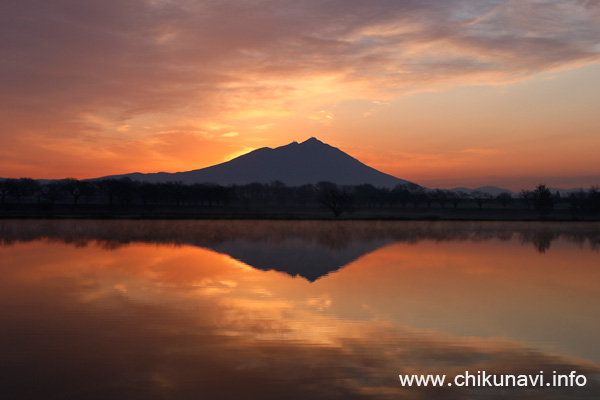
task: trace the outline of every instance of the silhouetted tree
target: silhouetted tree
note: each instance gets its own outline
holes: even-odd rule
[[[425,196],[426,197],[424,188],[418,185],[411,182],[405,185],[410,194],[411,200],[414,206],[414,208],[417,208],[418,204],[425,200]]]
[[[586,196],[584,206],[585,210],[591,214],[596,214],[600,213],[600,186],[596,185],[590,188]]]
[[[127,206],[133,198],[133,185],[132,180],[128,177],[124,177],[119,179],[115,178],[108,178],[97,181],[96,185],[106,196],[110,207],[114,207],[114,201],[118,199],[123,206]]]
[[[40,183],[39,183],[33,194],[37,200],[38,205],[39,204],[42,204],[44,199],[44,186],[46,186]]]
[[[493,197],[488,193],[477,190],[476,190],[472,192],[471,191],[470,197],[475,201],[478,206],[479,209],[482,209],[484,203],[485,203]]]
[[[135,197],[136,190],[135,189],[139,182],[140,181],[134,181],[127,177],[119,179],[119,191],[117,195],[120,203],[123,208],[127,209],[133,201]]]
[[[36,191],[40,188],[40,183],[30,178],[18,178],[20,179],[9,178],[4,181],[5,187],[7,191],[7,195],[14,198],[19,205],[24,197],[33,196]]]
[[[257,202],[266,200],[266,185],[258,182],[254,182],[243,186],[245,189],[245,193],[247,196],[249,202]]]
[[[448,192],[449,197],[455,209],[458,208],[459,203],[470,198],[468,194],[462,191],[457,191],[459,192]]]
[[[247,187],[247,185],[232,185],[232,190],[236,199],[240,201],[245,209],[248,209],[250,202],[250,193]]]
[[[80,198],[87,193],[90,185],[87,181],[81,181],[74,178],[70,177],[63,180],[62,184],[65,191],[73,200],[73,205],[76,206]]]
[[[321,181],[317,185],[317,200],[332,211],[336,217],[340,216],[343,212],[349,212],[352,208],[352,197],[347,188],[341,188],[334,183]]]
[[[209,206],[216,205],[218,206],[220,201],[220,197],[222,194],[223,187],[219,185],[214,183],[209,183],[211,184],[206,184],[206,188],[207,198]],[[264,186],[259,184],[250,184],[250,192],[252,196],[256,196],[258,198],[263,195],[264,191]]]
[[[40,191],[42,185],[39,181],[29,178],[21,178],[19,181],[22,186],[24,194],[28,197],[33,196],[38,192]]]
[[[376,188],[375,193],[375,202],[380,206],[378,207],[383,207],[385,204],[392,205],[392,202],[389,189],[384,187],[379,187],[381,188]]]
[[[507,192],[502,192],[504,193],[500,193],[496,196],[496,200],[500,203],[504,210],[505,208],[506,210],[507,205],[512,202],[513,198],[511,194]]]
[[[570,210],[574,215],[587,213],[592,215],[600,213],[600,187],[597,185],[591,187],[587,192],[582,189],[569,193],[568,197],[568,201],[570,205]]]
[[[160,196],[157,184],[146,182],[142,182],[136,186],[135,190],[142,202],[142,205],[145,207],[151,204],[155,204],[159,201]]]
[[[232,187],[232,191],[235,193],[235,197],[242,202],[244,208],[248,208],[251,203],[255,202],[264,201],[266,198],[266,194],[265,185],[256,182],[248,184],[242,185]]]
[[[290,193],[287,187],[283,182],[279,181],[274,181],[269,185],[273,197],[279,204],[280,206],[285,207],[290,196]]]
[[[55,204],[57,200],[63,196],[64,192],[62,183],[59,181],[53,181],[48,183],[43,186],[41,192],[42,199],[48,201],[51,205]]]
[[[207,197],[207,189],[205,185],[200,183],[196,183],[191,185],[188,189],[188,198],[195,206],[199,205],[203,205],[204,201],[206,201]]]
[[[13,178],[9,178],[4,180],[4,185],[6,188],[7,197],[11,197],[20,203],[21,195],[19,188],[18,181],[17,179]]]
[[[18,179],[10,178],[9,178],[5,180],[5,184],[7,188],[8,195],[17,201],[17,203],[20,203],[23,195],[20,187]]]
[[[519,197],[528,210],[531,209],[531,206],[533,202],[533,196],[532,191],[530,191],[522,189],[519,195]]]
[[[368,207],[373,205],[376,200],[376,189],[373,185],[369,184],[362,184],[354,186],[353,190],[355,195],[355,200],[358,207]]]
[[[0,197],[1,205],[4,206],[6,202],[6,199],[9,195],[9,186],[6,179],[0,179]]]
[[[232,191],[230,188],[219,185],[215,186],[214,188],[216,201],[218,206],[221,202],[224,206],[227,206],[230,200],[231,195]]]
[[[436,189],[433,193],[433,196],[435,200],[439,203],[441,208],[444,209],[447,202],[448,202],[449,198],[448,191],[440,189]]]
[[[399,191],[395,191],[395,187],[391,189],[386,189],[387,191],[387,196],[388,202],[390,207],[396,207],[396,206],[400,201],[400,193]]]
[[[185,200],[189,192],[189,187],[179,180],[175,182],[167,182],[165,186],[169,196],[174,201],[176,206],[179,207]]]
[[[431,208],[431,204],[435,199],[435,193],[431,191],[424,191],[421,197],[425,202],[428,210],[429,209]]]
[[[570,210],[572,214],[579,214],[583,213],[585,207],[585,203],[587,194],[582,188],[574,192],[570,192],[568,196],[568,201],[570,205]]]
[[[468,192],[464,192],[461,190],[457,192],[454,192],[454,194],[452,197],[452,204],[454,208],[458,208],[458,205],[464,201],[471,199],[471,197]]]
[[[406,185],[404,184],[399,184],[394,187],[391,193],[391,194],[396,200],[396,202],[400,202],[402,206],[402,208],[405,208],[407,203],[410,201],[411,195]]]
[[[554,200],[552,195],[549,189],[548,190],[544,184],[540,184],[532,192],[532,199],[535,209],[539,212],[542,217],[545,216],[551,212],[553,208]]]
[[[298,202],[304,207],[305,207],[308,202],[314,198],[315,190],[314,185],[310,184],[305,184],[301,186],[300,186],[295,189],[295,194]]]
[[[556,192],[555,190],[554,196],[554,200],[555,204],[559,203],[562,199],[560,192],[557,190]]]

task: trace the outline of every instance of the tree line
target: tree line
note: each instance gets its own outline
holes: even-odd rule
[[[508,192],[493,195],[482,191],[461,192],[440,189],[430,190],[412,183],[402,184],[390,189],[367,184],[346,186],[324,181],[316,184],[307,184],[299,186],[288,186],[279,181],[226,186],[210,183],[187,184],[180,182],[152,183],[136,181],[127,177],[96,180],[80,180],[73,178],[48,181],[40,181],[29,178],[12,178],[0,180],[0,199],[2,208],[23,204],[38,204],[49,209],[58,204],[70,204],[73,208],[82,203],[108,206],[112,209],[127,209],[132,206],[141,207],[167,206],[171,207],[192,206],[249,208],[253,207],[290,208],[323,207],[328,209],[336,216],[355,210],[382,208],[435,208],[439,209],[454,208],[523,208],[535,210],[542,216],[549,214],[557,204],[567,204],[573,215],[596,214],[600,213],[600,191],[598,185],[586,190],[581,189],[562,197],[558,192],[553,193],[544,185],[538,185],[534,190],[523,190],[516,196]]]

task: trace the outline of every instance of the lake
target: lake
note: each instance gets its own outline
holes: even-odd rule
[[[600,399],[600,223],[503,222],[253,221],[62,221],[0,220],[0,398],[5,399],[580,399]],[[446,375],[442,387],[403,385],[399,375]],[[486,387],[485,375],[531,377],[526,385]]]

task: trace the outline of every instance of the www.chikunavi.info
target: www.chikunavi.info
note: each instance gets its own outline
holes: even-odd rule
[[[522,374],[518,375],[510,374],[489,374],[485,371],[479,371],[472,373],[465,371],[464,374],[455,375],[453,378],[446,375],[417,374],[407,375],[398,375],[402,386],[431,386],[435,387],[446,386],[471,387],[570,387],[577,386],[581,387],[587,384],[587,377],[572,370],[569,374],[559,374],[555,371],[550,374],[546,374],[542,371],[538,374]]]

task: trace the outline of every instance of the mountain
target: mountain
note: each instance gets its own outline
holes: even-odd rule
[[[316,183],[320,181],[328,181],[342,185],[355,185],[367,183],[379,187],[387,187],[391,188],[399,184],[405,184],[409,182],[381,172],[364,164],[340,150],[322,142],[315,138],[311,138],[301,143],[293,142],[287,145],[275,148],[261,148],[223,163],[205,168],[186,172],[168,173],[163,172],[146,174],[136,173],[98,178],[99,179],[129,177],[134,180],[153,182],[181,181],[188,184],[209,182],[222,185],[245,184],[256,182],[265,183],[280,181],[289,186],[297,186],[308,183]]]

